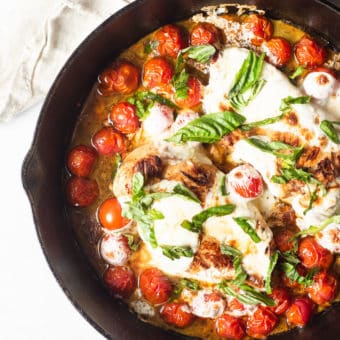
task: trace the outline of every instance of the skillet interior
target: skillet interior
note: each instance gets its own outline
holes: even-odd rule
[[[204,6],[229,2],[222,0],[137,0],[136,2],[114,15],[101,25],[84,41],[67,62],[54,83],[43,106],[31,149],[26,157],[22,172],[24,186],[31,201],[37,232],[44,252],[51,269],[63,290],[81,314],[106,337],[114,339],[185,339],[185,337],[169,333],[139,321],[129,312],[125,306],[111,299],[82,254],[74,237],[71,226],[67,222],[64,209],[65,204],[62,186],[62,170],[64,166],[66,152],[78,115],[99,71],[120,52],[136,41],[161,25],[183,19],[190,16]],[[286,19],[304,27],[311,27],[325,36],[338,50],[340,49],[339,24],[340,12],[335,7],[323,4],[316,0],[287,0],[278,2],[274,0],[236,1],[242,4],[256,4],[258,8],[265,9],[269,17]],[[276,339],[288,339],[314,340],[322,338],[335,339],[340,335],[340,304],[312,320],[310,325],[302,331],[296,330],[274,337]]]

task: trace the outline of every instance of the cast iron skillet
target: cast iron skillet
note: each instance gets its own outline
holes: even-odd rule
[[[23,183],[31,203],[38,236],[43,250],[50,267],[61,287],[79,312],[99,331],[108,338],[121,340],[130,339],[187,339],[185,337],[164,331],[140,321],[122,304],[110,298],[97,276],[84,258],[65,215],[65,205],[62,184],[62,170],[64,166],[65,155],[78,115],[99,71],[121,51],[158,27],[167,23],[187,18],[204,6],[232,2],[244,4],[256,4],[258,8],[265,9],[269,17],[287,19],[310,30],[311,27],[320,33],[340,51],[339,22],[340,22],[339,1],[334,0],[339,6],[315,0],[251,0],[247,1],[203,0],[139,0],[118,12],[98,27],[77,49],[60,72],[47,97],[41,112],[32,146],[26,157],[22,171]],[[286,339],[315,340],[323,338],[335,339],[340,337],[340,305],[336,305],[322,315],[314,318],[310,325],[301,331],[297,330],[274,337],[276,339]]]

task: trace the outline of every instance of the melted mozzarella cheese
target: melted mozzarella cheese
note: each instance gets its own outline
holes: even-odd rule
[[[319,244],[323,247],[335,253],[340,253],[340,225],[335,223],[331,223],[321,232],[316,235],[316,238]]]
[[[336,83],[336,79],[330,74],[326,72],[310,72],[305,78],[303,82],[303,87],[307,95],[309,95],[317,99],[322,100],[327,100],[330,95],[334,93]]]

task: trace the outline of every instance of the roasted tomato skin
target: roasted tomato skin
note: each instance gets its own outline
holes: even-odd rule
[[[115,105],[112,109],[109,116],[110,120],[113,124],[115,129],[125,134],[134,133],[139,126],[139,121],[138,117],[136,113],[136,106],[127,102],[120,102]]]
[[[277,247],[281,252],[285,252],[289,251],[293,249],[293,243],[292,239],[294,235],[294,234],[291,230],[287,229],[283,229],[276,233],[274,237],[275,243]]]
[[[286,311],[289,307],[291,304],[291,296],[289,292],[286,288],[282,288],[281,287],[277,288],[273,288],[272,294],[270,294],[271,298],[276,302],[276,306],[270,307],[269,307],[276,315],[280,315],[286,312]]]
[[[281,67],[287,64],[290,60],[292,52],[292,49],[290,44],[286,39],[282,38],[273,38],[268,41],[264,43],[265,47],[268,49],[269,53],[268,58],[271,63],[277,66]]]
[[[235,340],[240,340],[246,335],[245,328],[245,327],[241,319],[225,314],[216,319],[215,324],[216,331],[219,337]]]
[[[171,284],[169,280],[159,269],[155,268],[148,268],[142,272],[139,282],[140,288],[145,299],[151,303],[155,305],[164,303],[168,301],[172,293],[172,288]]]
[[[68,201],[71,205],[81,207],[85,207],[91,205],[99,195],[99,191],[97,183],[95,180],[79,177],[71,177],[66,184],[66,193]]]
[[[122,62],[118,64],[108,68],[101,73],[98,78],[98,82],[99,84],[98,89],[99,93],[105,96],[115,93],[125,94],[129,94],[133,92],[138,88],[139,80],[139,72],[138,68],[134,65],[128,62]]]
[[[115,296],[122,298],[128,298],[132,294],[136,287],[136,281],[135,276],[131,269],[124,267],[110,267],[104,272],[103,278],[105,283],[113,294]]]
[[[269,20],[262,16],[256,14],[252,14],[248,16],[247,16],[244,22],[248,28],[249,29],[254,33],[255,37],[255,38],[252,39],[252,43],[257,46],[260,46],[264,40],[269,40],[271,37],[273,33],[273,26],[272,24]]]
[[[70,172],[74,175],[80,177],[86,177],[90,174],[95,163],[97,159],[97,154],[96,150],[92,147],[84,145],[75,146],[69,153],[67,160],[67,167]]]
[[[330,267],[333,262],[334,257],[330,251],[324,248],[318,244],[314,237],[310,236],[307,236],[300,241],[298,249],[298,255],[303,265],[307,268],[313,268],[317,267],[326,270]]]
[[[190,325],[195,320],[195,316],[190,312],[189,307],[186,303],[182,303],[170,302],[171,303],[166,303],[161,309],[160,314],[163,320],[167,323],[175,326],[178,328],[184,328]]]
[[[247,333],[252,337],[260,339],[267,336],[274,329],[276,325],[278,320],[275,314],[267,307],[259,306],[252,315],[248,318],[247,323]]]
[[[333,275],[329,274],[325,271],[321,271],[314,276],[314,280],[313,284],[309,287],[307,287],[307,291],[312,301],[319,305],[327,304],[332,301],[335,297],[337,292],[338,285],[337,280]]]
[[[200,81],[196,78],[192,76],[190,76],[188,82],[188,88],[187,97],[182,99],[176,98],[176,95],[175,97],[175,101],[178,106],[182,108],[190,108],[195,106],[199,104],[201,100],[201,85]]]
[[[286,312],[287,320],[290,325],[292,325],[302,327],[307,324],[311,317],[313,312],[313,303],[309,298],[305,297],[299,297],[301,298],[296,298],[294,299],[292,304],[288,309]]]
[[[158,89],[166,91],[164,92],[169,92],[171,88],[170,84],[174,73],[173,68],[166,58],[162,57],[155,57],[145,62],[143,70],[143,84],[146,88],[151,89]]]
[[[217,41],[218,37],[218,32],[217,28],[213,25],[208,23],[198,23],[192,30],[190,36],[190,42],[193,46],[209,44],[213,44]]]
[[[105,156],[111,156],[117,153],[123,152],[126,148],[126,140],[124,136],[120,132],[116,131],[113,127],[104,127],[97,131],[93,137],[92,142],[97,151],[101,154]]]
[[[327,52],[325,48],[318,45],[316,41],[311,38],[307,36],[303,36],[300,41],[296,43],[294,50],[296,59],[299,64],[300,65],[308,67],[321,66],[326,60],[327,56]]]
[[[171,24],[164,26],[155,33],[154,39],[158,44],[156,48],[157,52],[162,56],[168,56],[173,58],[177,57],[179,51],[185,47],[187,47],[182,37],[181,31],[180,31],[179,27]]]
[[[122,210],[121,206],[119,202],[116,198],[110,198],[106,200],[100,205],[100,206],[98,210],[98,219],[101,225],[105,228],[109,230],[113,230],[122,228],[123,227],[130,221],[123,217],[122,216]]]

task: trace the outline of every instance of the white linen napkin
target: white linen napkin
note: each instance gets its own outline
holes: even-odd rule
[[[102,22],[112,14],[134,0],[36,0],[32,1],[22,0],[12,0],[10,1],[0,1],[0,16],[1,20],[0,31],[1,48],[0,53],[0,121],[8,120],[18,113],[23,111],[45,96],[57,74],[67,59],[84,38]]]

